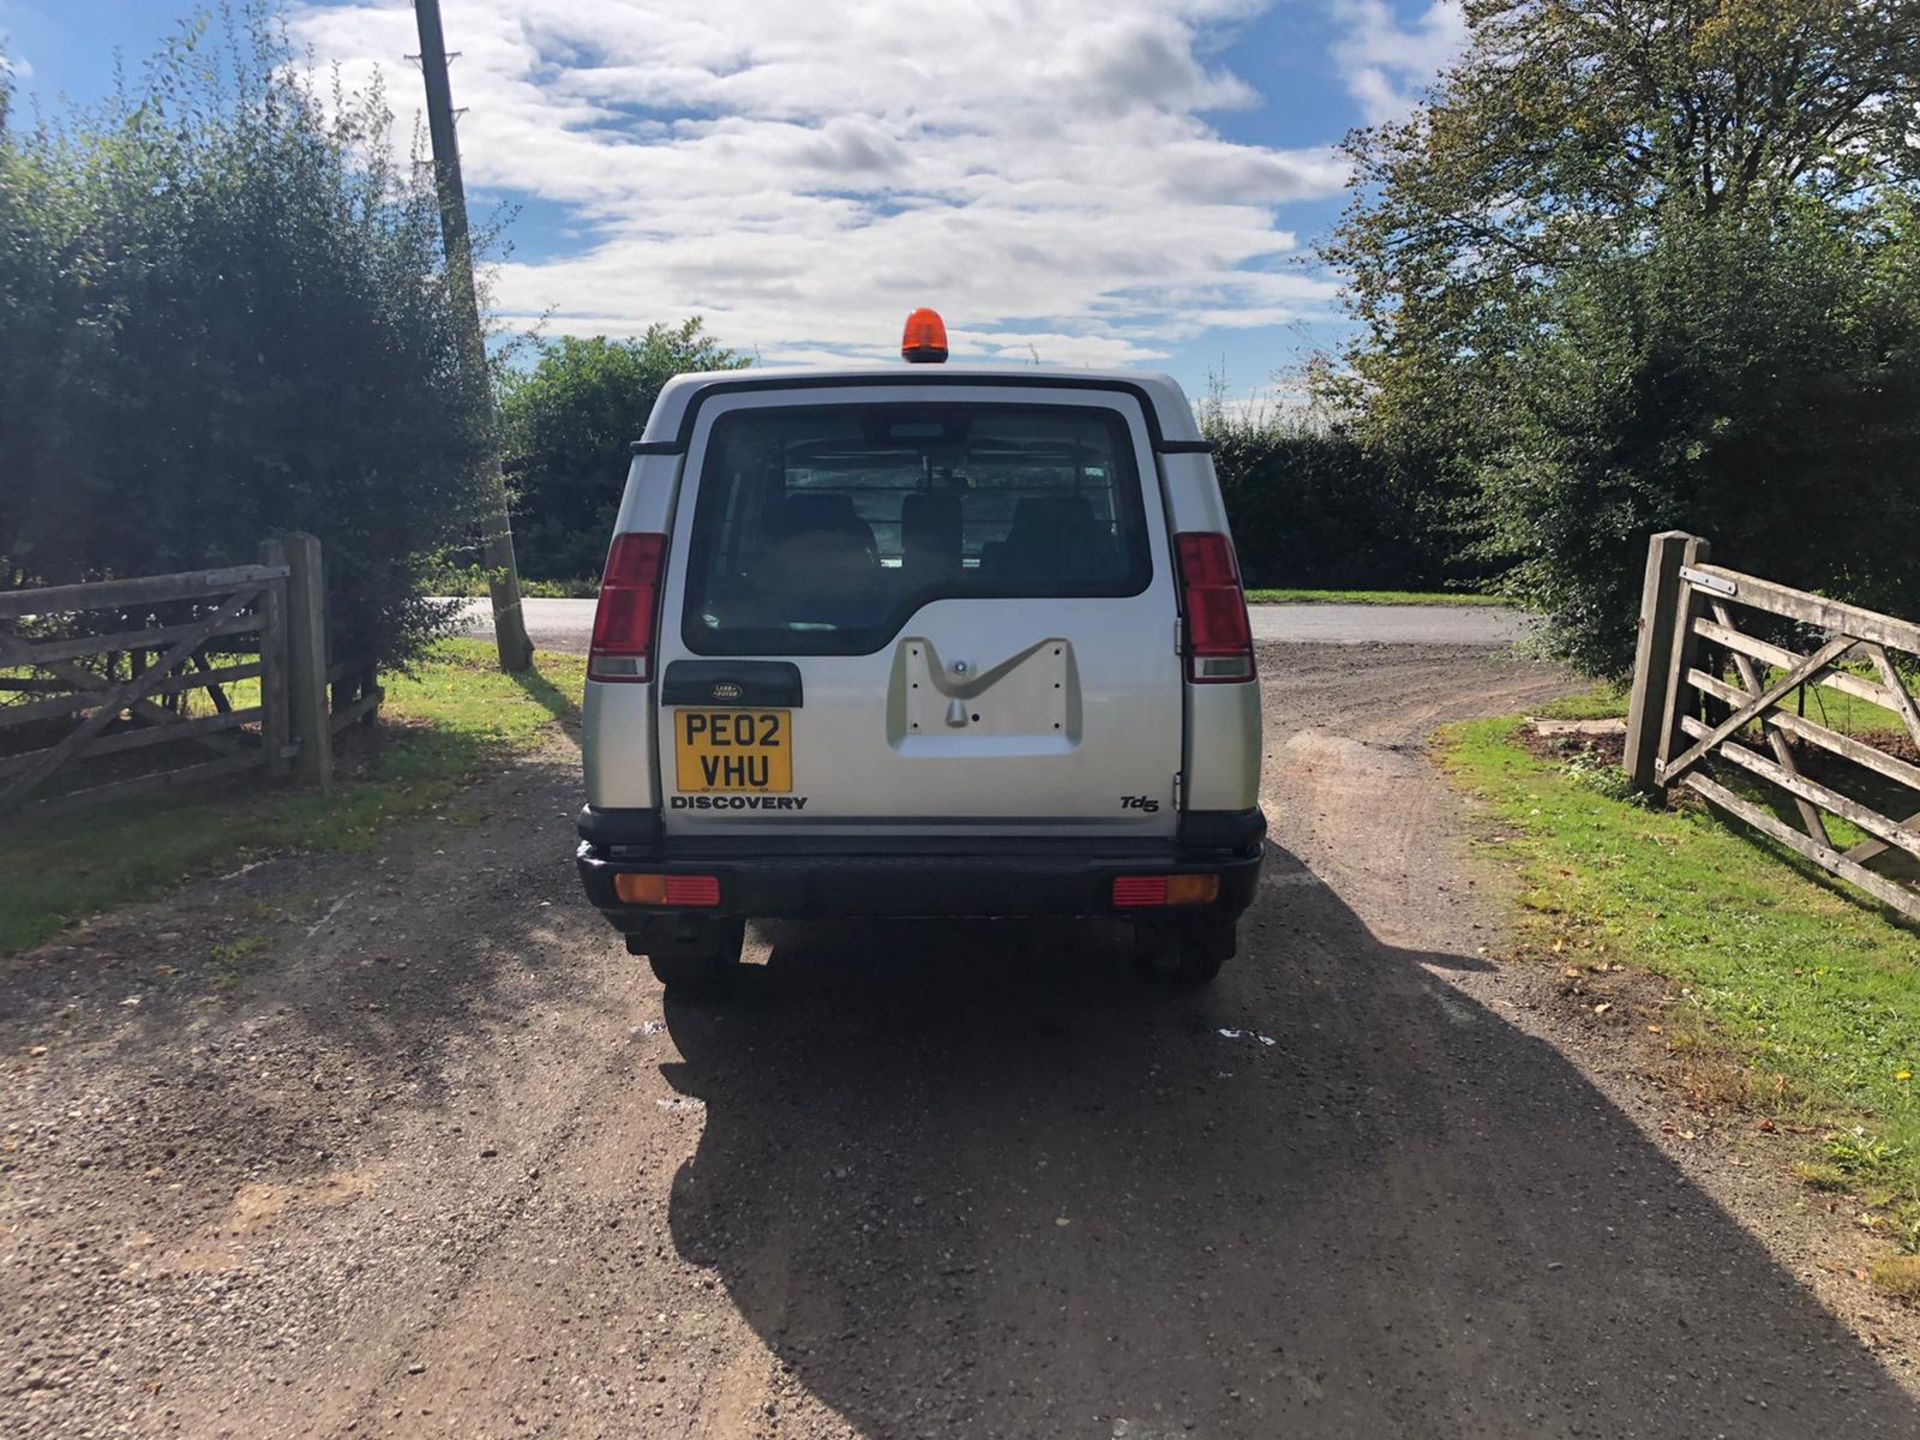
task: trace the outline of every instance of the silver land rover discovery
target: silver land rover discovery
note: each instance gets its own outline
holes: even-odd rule
[[[940,318],[919,310],[908,323],[904,366],[683,375],[664,388],[634,453],[598,600],[584,704],[585,803],[577,858],[588,896],[671,989],[712,989],[738,960],[750,916],[1104,916],[1132,920],[1149,968],[1178,982],[1204,983],[1235,950],[1236,923],[1256,890],[1265,826],[1258,802],[1262,726],[1247,611],[1213,465],[1182,391],[1166,376],[950,365]]]

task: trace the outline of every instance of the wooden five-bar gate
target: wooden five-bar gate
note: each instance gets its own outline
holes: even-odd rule
[[[329,663],[319,541],[293,534],[264,546],[259,564],[0,593],[0,811],[33,814],[208,782],[253,768],[325,785],[332,777],[332,736],[351,722],[371,717],[383,697],[370,663]],[[196,715],[187,699],[204,693],[212,712]],[[235,703],[246,682],[257,682],[257,698]],[[139,764],[150,756],[172,757],[172,765]],[[136,760],[100,762],[148,751]]]
[[[1920,714],[1897,656],[1920,657],[1920,625],[1713,565],[1707,540],[1677,531],[1653,537],[1646,571],[1625,761],[1630,777],[1643,791],[1681,785],[1908,917],[1920,920],[1920,890],[1911,881],[1914,860],[1920,860],[1920,767],[1902,755],[1899,735],[1880,742],[1820,723],[1806,714],[1805,696],[1819,688],[1879,707],[1895,718],[1914,755],[1920,758]],[[1832,836],[1829,816],[1843,820],[1866,838],[1842,848]],[[1707,774],[1710,761],[1764,783],[1735,791],[1730,770]],[[1756,798],[1778,792],[1797,827]]]

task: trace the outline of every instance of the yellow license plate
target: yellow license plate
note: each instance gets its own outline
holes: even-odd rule
[[[792,791],[792,759],[790,713],[786,710],[681,709],[674,712],[677,789],[684,794],[732,792],[786,794]]]

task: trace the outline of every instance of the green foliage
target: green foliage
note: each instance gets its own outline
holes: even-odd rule
[[[630,442],[639,437],[664,383],[678,373],[738,369],[750,362],[714,341],[697,316],[675,326],[653,325],[639,341],[564,337],[544,347],[539,362],[529,373],[509,373],[503,380],[502,409],[506,472],[516,498],[514,527],[522,574],[541,579],[566,580],[599,574],[623,489]]]
[[[1833,1165],[1853,1176],[1872,1177],[1889,1173],[1902,1156],[1904,1147],[1867,1133],[1863,1127],[1857,1127],[1837,1135],[1828,1143],[1828,1159]]]
[[[1920,100],[1920,10],[1899,0],[1474,0],[1469,51],[1409,120],[1351,134],[1356,199],[1321,253],[1349,273],[1351,308],[1365,328],[1340,387],[1370,444],[1443,457],[1434,473],[1474,497],[1482,557],[1512,570],[1510,590],[1547,614],[1558,651],[1597,673],[1617,673],[1629,662],[1635,597],[1648,534],[1674,526],[1709,535],[1722,561],[1868,603],[1912,609],[1920,600],[1920,516],[1913,431],[1920,392],[1920,310],[1915,303],[1916,100]]]
[[[1801,206],[1765,222],[1671,221],[1643,251],[1570,264],[1541,304],[1542,322],[1514,346],[1528,383],[1504,388],[1480,467],[1495,550],[1517,562],[1510,584],[1548,616],[1558,651],[1594,673],[1619,673],[1629,666],[1648,534],[1671,527],[1709,536],[1722,563],[1896,613],[1920,615],[1920,252],[1907,216],[1878,236],[1860,237]]]
[[[301,528],[324,542],[336,639],[345,650],[405,659],[432,633],[438,618],[418,584],[426,556],[474,529],[490,441],[487,378],[462,358],[463,312],[447,286],[430,175],[392,153],[388,112],[381,92],[324,94],[294,64],[279,26],[264,6],[187,23],[133,86],[100,107],[27,132],[0,126],[0,496],[0,586],[52,583],[251,561],[271,531]]]
[[[1606,760],[1591,748],[1584,748],[1570,755],[1565,762],[1564,772],[1570,780],[1608,799],[1627,804],[1645,805],[1645,797],[1636,790],[1626,772],[1619,765]]]
[[[1213,456],[1245,581],[1251,586],[1322,590],[1436,590],[1448,583],[1475,581],[1480,573],[1454,561],[1460,545],[1444,512],[1413,478],[1417,471],[1364,441],[1346,425],[1317,412],[1298,413],[1270,407],[1236,409],[1225,402],[1223,385],[1216,377],[1212,394],[1198,407],[1202,431],[1215,447]]]

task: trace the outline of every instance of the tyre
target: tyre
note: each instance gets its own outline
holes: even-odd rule
[[[744,920],[706,922],[696,934],[664,934],[629,937],[629,949],[635,953],[645,952],[651,969],[673,999],[714,998],[724,993],[740,959],[744,941]]]
[[[1224,961],[1236,953],[1238,929],[1233,921],[1212,921],[1194,925],[1139,925],[1136,929],[1136,961],[1151,980],[1170,989],[1198,989],[1215,979]]]

